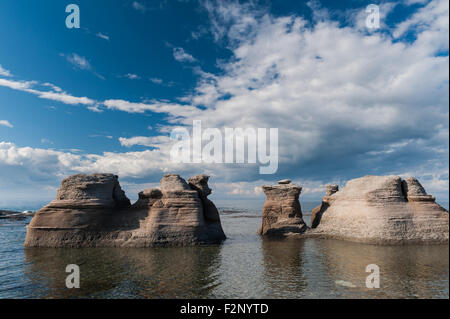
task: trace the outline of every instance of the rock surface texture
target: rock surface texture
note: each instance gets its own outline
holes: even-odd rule
[[[203,175],[196,176],[191,179],[203,187],[202,191],[192,187],[178,175],[173,174],[165,175],[161,181],[161,189],[145,189],[139,193],[139,199],[132,205],[121,188],[117,176],[111,174],[72,175],[63,181],[55,199],[36,213],[27,229],[25,247],[141,247],[219,243],[226,238],[221,226],[219,214],[215,206],[207,197],[211,191],[207,184],[209,176]]]
[[[299,196],[301,192],[302,188],[296,185],[292,184],[287,180],[282,180],[278,185],[270,186],[263,186],[262,188],[267,197],[263,208],[262,225],[258,231],[259,235],[276,236],[280,236],[281,237],[293,234],[300,234],[306,231],[307,227],[302,218],[302,212],[299,200]]]
[[[327,194],[323,197],[322,204],[314,209],[311,221],[311,235],[318,235],[319,237],[332,238],[361,242],[379,244],[449,243],[449,212],[435,202],[435,198],[427,194],[418,180],[412,177],[405,179],[395,176],[366,176],[361,178],[350,180],[343,189],[339,191],[336,185],[327,186]]]

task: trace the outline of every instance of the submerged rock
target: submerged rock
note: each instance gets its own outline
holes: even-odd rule
[[[57,247],[143,247],[167,245],[184,245],[210,243],[219,243],[226,238],[221,226],[219,215],[213,203],[205,197],[210,194],[200,194],[198,190],[192,188],[177,174],[166,174],[161,181],[161,189],[147,189],[140,192],[138,201],[132,205],[121,188],[116,175],[108,174],[92,174],[90,175],[74,175],[63,180],[56,199],[38,211],[28,227],[25,246]],[[207,185],[208,177],[199,178]]]
[[[307,228],[307,227],[302,218],[302,212],[299,200],[299,196],[301,192],[302,188],[293,184],[288,183],[286,184],[280,184],[272,186],[263,186],[262,188],[267,197],[266,201],[263,208],[262,224],[258,232],[260,235],[279,236],[284,236],[292,234],[302,234]]]
[[[327,187],[327,194],[323,197],[322,204],[314,209],[311,222],[312,229],[311,234],[323,237],[378,244],[434,243],[448,243],[449,235],[449,212],[435,202],[435,198],[427,194],[417,179],[411,177],[404,180],[397,176],[366,176],[361,178],[350,180],[340,192],[336,187]]]

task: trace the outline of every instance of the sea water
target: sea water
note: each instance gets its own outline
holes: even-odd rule
[[[239,201],[233,203],[216,201],[221,213],[222,225],[228,238],[222,245],[169,248],[85,248],[79,249],[23,248],[27,225],[31,219],[19,220],[0,220],[0,298],[449,298],[449,245],[382,246],[361,244],[342,241],[306,238],[302,239],[268,240],[256,234],[261,222],[262,203]],[[67,275],[65,271],[67,264],[77,264],[80,268],[80,289],[68,289],[64,283]],[[376,264],[380,270],[380,288],[366,288],[366,266],[370,264]],[[318,203],[301,203],[308,224],[311,210]]]

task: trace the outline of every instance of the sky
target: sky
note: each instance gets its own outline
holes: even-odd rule
[[[202,173],[211,175],[212,198],[235,200],[265,198],[260,186],[288,178],[303,187],[301,199],[317,200],[324,196],[324,184],[336,183],[343,187],[347,180],[367,175],[385,175],[416,176],[439,202],[448,202],[449,178],[449,4],[446,0],[362,1],[254,1],[250,2],[201,0],[143,1],[119,0],[25,1],[1,0],[0,5],[0,208],[31,207],[52,200],[62,179],[70,174],[100,172],[116,173],[128,196],[134,200],[141,189],[157,186],[164,173],[177,173],[185,178]],[[258,164],[174,163],[170,158],[170,132],[177,127],[191,128],[194,120],[201,120],[204,128],[278,128],[278,169],[274,175],[260,175]],[[76,3],[80,9],[80,28],[66,28],[66,5]],[[368,4],[377,4],[380,11],[380,28],[369,29],[366,24]]]

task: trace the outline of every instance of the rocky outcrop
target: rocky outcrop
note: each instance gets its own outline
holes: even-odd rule
[[[0,219],[18,220],[22,220],[34,215],[34,212],[32,211],[27,210],[27,211],[20,212],[5,210],[0,210]]]
[[[281,180],[278,185],[270,186],[263,186],[262,188],[267,197],[263,209],[262,224],[258,232],[260,235],[275,236],[285,236],[293,234],[302,234],[307,228],[307,227],[302,218],[302,212],[299,200],[299,196],[301,192],[302,188],[296,185],[291,184],[290,180]]]
[[[311,228],[315,228],[319,225],[323,212],[327,209],[329,205],[328,203],[329,197],[338,191],[339,191],[339,186],[335,184],[329,184],[331,185],[326,185],[325,190],[326,188],[326,196],[322,197],[322,204],[312,210],[311,219]]]
[[[336,185],[327,186],[327,194],[323,197],[322,204],[313,210],[311,225],[313,229],[310,233],[321,237],[341,239],[353,241],[380,244],[434,243],[448,243],[449,235],[449,212],[435,202],[435,198],[427,194],[418,180],[412,177],[406,179],[396,176],[366,176],[361,178],[350,180],[342,190],[338,191]]]
[[[74,175],[63,180],[56,199],[37,212],[27,229],[25,246],[60,247],[141,247],[173,245],[185,245],[209,243],[218,243],[225,239],[217,210],[212,202],[206,198],[211,191],[207,186],[208,176],[202,175],[192,178],[202,182],[209,191],[208,195],[191,187],[179,175],[171,174],[165,175],[161,181],[161,189],[147,189],[140,192],[138,200],[132,205],[121,188],[117,176],[110,174],[94,174],[90,175]]]

